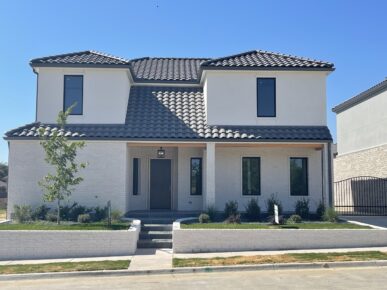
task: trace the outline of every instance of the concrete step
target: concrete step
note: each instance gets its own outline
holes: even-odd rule
[[[172,231],[172,224],[143,224],[141,227],[141,232],[158,231],[165,231],[169,232]]]
[[[170,231],[150,231],[146,232],[140,232],[140,238],[141,240],[158,239],[172,239],[172,232]]]
[[[138,240],[137,247],[140,248],[172,248],[172,240],[170,239],[150,239],[148,240]]]
[[[131,211],[126,213],[125,216],[131,218],[135,218],[139,219],[146,218],[167,218],[176,219],[188,217],[196,217],[202,212],[198,211],[155,211],[151,210],[153,211]]]
[[[147,217],[145,218],[140,218],[142,224],[171,224],[177,219],[171,218],[165,218],[167,217],[159,218],[161,217],[157,218],[156,217],[154,218]]]

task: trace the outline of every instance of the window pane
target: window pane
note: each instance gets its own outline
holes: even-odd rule
[[[291,195],[301,196],[305,196],[308,195],[308,175],[307,162],[307,158],[291,158],[290,161],[290,173],[291,191]]]
[[[191,195],[202,195],[202,159],[200,158],[191,158]]]
[[[74,108],[72,110],[71,114],[82,114],[83,102],[83,76],[65,76],[64,86],[64,110],[66,110],[71,106],[75,104],[76,104]]]
[[[257,117],[275,117],[276,113],[276,88],[275,90],[276,83],[274,78],[257,78]]]
[[[260,193],[260,158],[258,157],[243,157],[242,160],[242,191],[243,195],[259,195]]]
[[[139,193],[139,158],[133,158],[133,195],[138,195]]]

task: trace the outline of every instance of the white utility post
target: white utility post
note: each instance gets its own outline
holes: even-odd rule
[[[215,204],[215,193],[216,189],[215,182],[215,143],[206,143],[206,156],[205,160],[206,164],[206,183],[205,208],[211,206]]]

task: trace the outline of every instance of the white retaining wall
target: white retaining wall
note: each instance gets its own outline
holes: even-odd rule
[[[173,253],[180,253],[221,252],[264,250],[281,250],[304,249],[348,248],[355,247],[372,247],[387,246],[387,230],[367,229],[310,229],[306,230],[300,229],[263,229],[255,230],[243,229],[239,230],[229,229],[225,230],[189,229],[177,229],[174,226],[173,235]]]
[[[141,228],[140,221],[134,221],[132,227],[128,230],[119,230],[115,231],[101,230],[97,231],[91,230],[49,230],[45,231],[37,230],[0,230],[0,260],[37,259],[59,258],[92,257],[130,255],[134,254],[137,248],[137,242],[139,234]]]

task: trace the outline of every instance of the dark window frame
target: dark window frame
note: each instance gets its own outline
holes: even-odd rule
[[[140,190],[139,192],[140,184],[140,158],[133,158],[132,163],[132,195],[136,196],[140,195]],[[135,164],[136,162],[136,166]]]
[[[194,157],[190,158],[190,195],[193,196],[202,196],[203,194],[203,162],[202,157]],[[200,192],[198,193],[193,193],[192,190],[193,181],[192,174],[192,161],[195,160],[200,160],[200,176],[201,174],[200,181],[201,185],[199,188],[200,188]],[[198,187],[196,187],[197,188],[198,190]]]
[[[84,95],[84,76],[82,75],[64,75],[63,82],[64,86],[63,87],[63,112],[64,112],[69,108],[66,108],[65,100],[66,96],[66,77],[80,77],[82,80],[82,95],[81,112],[79,113],[72,113],[71,111],[70,115],[83,115],[83,111]]]
[[[276,98],[277,100],[276,93],[276,78],[274,77],[258,77],[256,81],[256,102],[257,118],[273,118],[277,117],[277,113],[276,106],[277,108],[277,103]],[[263,80],[262,79],[268,80],[266,79],[274,80],[274,115],[269,115],[271,116],[265,115],[266,116],[259,115],[259,105],[258,107],[259,99],[259,93],[258,84],[259,80]]]
[[[241,161],[242,167],[242,172],[241,176],[242,182],[242,196],[260,196],[262,192],[261,189],[262,184],[261,179],[261,157],[255,156],[244,156]],[[257,159],[258,161],[259,168],[258,185],[258,193],[254,194],[250,194],[246,193],[244,186],[243,178],[244,174],[243,176],[244,169],[243,171],[243,160],[245,159]]]
[[[308,157],[290,157],[289,162],[289,171],[290,191],[290,195],[293,196],[309,196],[309,164]],[[292,186],[292,178],[291,163],[292,159],[300,159],[306,162],[301,164],[305,164],[306,170],[305,168],[306,174],[305,173],[306,182],[306,194],[299,194],[293,193]]]

